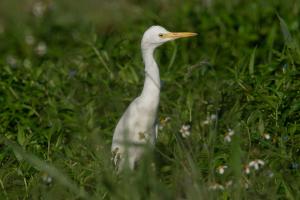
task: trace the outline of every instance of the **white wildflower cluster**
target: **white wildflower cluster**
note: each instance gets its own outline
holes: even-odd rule
[[[228,129],[228,132],[225,134],[224,141],[229,143],[230,142],[232,141],[231,137],[235,134],[233,130],[232,129]]]
[[[209,187],[210,190],[224,190],[224,189],[229,187],[233,185],[233,181],[231,180],[227,181],[224,185],[217,183],[212,183]]]
[[[256,159],[249,162],[249,163],[245,165],[244,170],[244,171],[246,174],[250,174],[252,167],[254,170],[258,170],[262,168],[265,164],[266,163],[262,160],[260,159]],[[214,190],[223,190],[233,185],[233,181],[231,180],[230,180],[223,184],[223,185],[218,183],[214,183],[209,186],[209,189]],[[220,165],[220,166],[216,168],[216,172],[221,175],[223,175],[228,167],[227,165]],[[246,189],[248,189],[250,184],[248,180],[246,179],[245,181],[241,182],[242,186]],[[269,173],[268,177],[272,178],[274,175],[270,170]]]
[[[247,164],[245,165],[244,170],[246,174],[250,174],[251,170],[251,168],[255,168],[253,169],[258,170],[265,165],[265,162],[264,161],[260,159],[256,159],[256,160],[251,161]]]
[[[39,56],[44,56],[47,52],[47,44],[43,41],[36,42],[36,40],[33,34],[29,31],[25,33],[25,37],[24,39],[26,44],[30,46],[35,46],[34,49],[35,53]]]
[[[206,120],[202,122],[202,125],[208,125],[217,120],[217,115],[215,114],[211,114],[213,115],[207,116]]]
[[[258,170],[264,166],[265,164],[266,163],[262,160],[260,159],[256,159],[249,162],[249,163],[244,166],[244,171],[246,174],[250,174],[251,170],[252,167],[254,170]],[[220,166],[216,168],[216,172],[221,175],[222,175],[226,172],[224,171],[229,167],[226,165],[220,165]]]
[[[190,136],[190,132],[191,126],[188,124],[184,125],[186,124],[182,125],[181,130],[180,128],[180,132],[183,138],[188,138],[186,137]]]

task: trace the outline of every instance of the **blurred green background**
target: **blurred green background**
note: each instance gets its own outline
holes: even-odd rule
[[[300,83],[299,79],[300,55],[299,45],[300,1],[296,0],[254,0],[231,0],[227,1],[213,0],[154,0],[150,1],[122,0],[98,1],[94,0],[78,1],[63,0],[57,1],[1,0],[0,8],[0,199],[296,199],[300,197],[299,183],[300,115]],[[140,42],[143,32],[152,25],[160,25],[171,31],[190,31],[199,33],[198,37],[180,40],[164,45],[157,50],[155,56],[158,63],[163,84],[159,111],[160,131],[154,152],[147,154],[136,171],[116,175],[110,160],[110,147],[114,127],[127,106],[141,92],[144,76],[143,64],[140,53]],[[183,124],[191,124],[191,129],[187,137],[180,131]]]

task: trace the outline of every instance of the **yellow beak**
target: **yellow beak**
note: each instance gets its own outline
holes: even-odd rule
[[[183,38],[188,37],[192,37],[197,35],[197,33],[189,32],[172,32],[168,33],[162,34],[161,38],[172,39]]]

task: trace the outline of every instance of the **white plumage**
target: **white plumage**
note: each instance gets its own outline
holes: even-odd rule
[[[142,39],[141,46],[143,59],[145,66],[145,79],[143,89],[141,95],[136,98],[128,107],[122,116],[117,125],[114,132],[111,150],[113,155],[112,159],[118,170],[124,169],[125,167],[129,167],[130,169],[134,169],[136,163],[144,153],[146,145],[154,146],[157,135],[157,130],[156,117],[159,104],[160,88],[160,78],[158,65],[154,59],[153,55],[155,48],[166,42],[179,38],[195,36],[197,33],[185,32],[178,32],[176,33],[167,31],[166,29],[160,26],[151,26],[144,34]]]

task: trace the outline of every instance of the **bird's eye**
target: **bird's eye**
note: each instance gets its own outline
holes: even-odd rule
[[[162,39],[163,35],[162,32],[161,34],[160,32],[159,37],[161,37]]]

